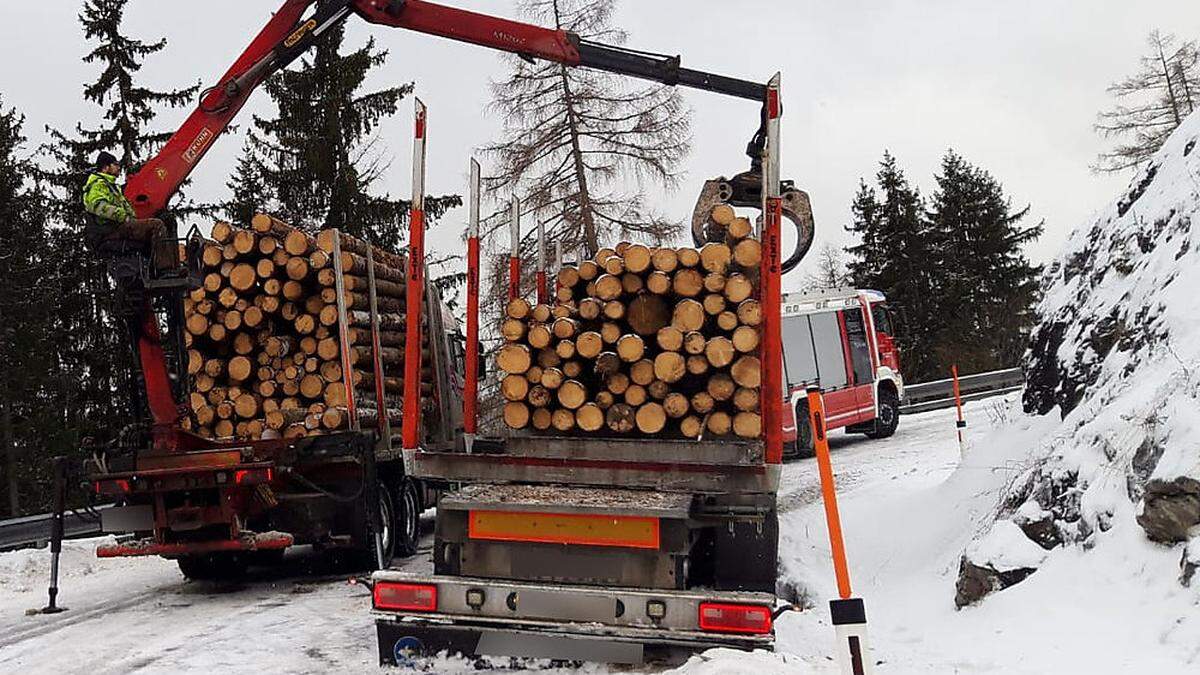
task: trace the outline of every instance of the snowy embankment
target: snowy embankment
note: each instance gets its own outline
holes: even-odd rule
[[[1200,225],[1200,113],[1185,122],[1119,198],[1071,236],[1060,259],[1046,270],[1039,325],[1032,337],[1022,411],[1013,404],[988,431],[972,427],[971,442],[959,466],[933,486],[900,485],[848,490],[843,499],[843,518],[857,594],[865,598],[881,672],[1108,673],[1200,673],[1200,363],[1200,237],[1193,224]],[[781,645],[815,664],[832,648],[824,605],[833,586],[821,509],[813,505],[780,522],[786,544],[780,555],[791,579],[812,591],[818,607],[779,626]]]

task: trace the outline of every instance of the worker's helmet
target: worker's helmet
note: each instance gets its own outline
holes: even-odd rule
[[[94,167],[99,170],[107,167],[113,164],[118,164],[119,162],[117,158],[112,154],[106,151],[101,151],[97,157]]]

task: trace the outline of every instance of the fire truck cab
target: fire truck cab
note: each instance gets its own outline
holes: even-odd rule
[[[806,391],[809,386],[818,385],[824,397],[828,429],[844,428],[851,433],[863,433],[873,439],[890,437],[897,428],[904,384],[885,295],[875,290],[835,289],[831,290],[785,294],[782,303],[782,334],[786,403],[783,413],[785,455],[792,457],[806,457],[812,454],[812,434],[809,428]]]

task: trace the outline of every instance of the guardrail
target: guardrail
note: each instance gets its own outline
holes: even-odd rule
[[[1021,368],[1013,368],[969,375],[959,377],[960,396],[963,402],[971,401],[1004,394],[1020,390],[1024,385],[1024,376]],[[900,410],[902,414],[913,414],[951,407],[955,405],[952,379],[939,380],[905,386],[905,400]]]
[[[44,546],[50,538],[52,514],[41,514],[0,521],[0,552],[23,548]],[[101,525],[98,511],[94,514],[84,511],[67,511],[64,515],[64,538],[70,539],[101,535]]]

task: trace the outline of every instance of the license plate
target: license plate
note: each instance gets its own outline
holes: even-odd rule
[[[111,507],[100,511],[102,531],[106,533],[125,533],[152,530],[154,526],[154,517],[152,505],[138,505],[135,506]]]
[[[496,631],[487,631],[481,635],[475,651],[480,655],[504,656],[606,663],[639,664],[643,662],[643,645],[609,640],[559,636],[511,633]]]

